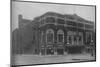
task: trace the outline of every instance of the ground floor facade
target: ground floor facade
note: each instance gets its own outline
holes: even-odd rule
[[[40,27],[37,32],[40,34],[37,34],[37,38],[36,38],[38,41],[38,47],[36,47],[34,51],[36,51],[33,53],[43,55],[56,55],[54,54],[61,55],[73,53],[84,53],[86,50],[87,45],[90,45],[94,39],[93,40],[94,34],[92,31],[86,30],[80,28],[72,27],[65,27],[62,25],[47,24],[47,25]]]

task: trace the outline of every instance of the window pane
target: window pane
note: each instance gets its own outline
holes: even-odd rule
[[[58,38],[59,42],[63,42],[63,34],[58,34]]]
[[[57,20],[58,24],[65,24],[65,21],[63,19],[59,19]]]
[[[91,42],[92,36],[91,38],[91,34],[92,33],[88,32],[86,33],[87,43],[88,44],[92,43]]]
[[[67,25],[76,26],[78,25],[74,22],[72,21],[71,21],[67,21]]]
[[[54,23],[55,21],[56,20],[52,17],[47,17],[45,21],[47,22],[45,23]]]
[[[85,25],[85,28],[92,29],[93,29],[94,26],[92,25]]]
[[[69,43],[71,44],[72,43],[72,39],[70,35],[69,37]]]
[[[83,27],[85,26],[81,23],[78,23],[78,27]]]
[[[77,41],[77,36],[74,36],[74,41]]]
[[[74,43],[76,46],[77,42],[77,36],[74,36]]]
[[[52,33],[48,33],[47,36],[47,42],[51,42],[52,44],[53,40],[53,34]]]
[[[79,37],[79,41],[82,41],[82,37],[80,35]]]
[[[91,37],[90,33],[87,37],[87,42],[90,43],[91,41]]]

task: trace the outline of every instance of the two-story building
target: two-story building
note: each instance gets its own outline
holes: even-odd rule
[[[32,29],[31,32],[33,31],[33,33],[28,32],[28,30],[25,31],[29,34],[24,35],[22,38],[20,38],[22,40],[20,41],[20,45],[22,45],[21,42],[24,42],[25,39],[25,37],[28,38],[28,40],[31,40],[27,42],[27,40],[25,41],[26,43],[22,44],[25,45],[26,44],[27,46],[26,47],[30,47],[29,49],[29,52],[28,49],[25,49],[25,47],[21,48],[21,50],[19,50],[19,53],[21,51],[21,53],[25,53],[25,52],[31,53],[32,54],[33,53],[33,54],[40,54],[40,55],[68,54],[68,53],[83,53],[86,50],[86,47],[88,47],[93,41],[95,46],[95,23],[91,21],[86,20],[75,14],[60,14],[60,13],[56,13],[56,12],[48,12],[38,17],[34,18],[34,20],[29,23],[27,22],[28,24],[26,24],[26,22],[25,23],[22,21],[19,22],[19,29],[22,29],[23,30],[21,26],[26,27],[27,26],[27,28],[30,27],[30,26],[27,26],[27,25],[31,25],[31,28]],[[30,38],[26,37],[27,35],[31,35]],[[19,15],[19,19],[23,17],[21,15]],[[31,48],[30,45],[27,45],[30,44],[30,42],[34,41],[33,43],[31,43]],[[26,26],[22,26],[26,24]],[[23,35],[24,33],[20,35]],[[33,47],[32,44],[34,45]],[[23,19],[20,19],[23,20]],[[30,39],[30,38],[32,38]],[[30,30],[30,29],[29,29]]]

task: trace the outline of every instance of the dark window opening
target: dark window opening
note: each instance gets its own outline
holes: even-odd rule
[[[63,42],[63,34],[58,34],[58,42]]]
[[[91,41],[91,35],[88,35],[87,38],[87,43],[90,43]]]
[[[73,37],[69,36],[69,43],[72,44],[72,38]]]
[[[94,26],[92,25],[85,25],[86,28],[91,29],[92,27],[92,30]]]
[[[76,26],[77,26],[76,22],[71,21],[67,21],[67,25]]]
[[[65,21],[62,19],[57,19],[58,24],[65,24]]]
[[[52,17],[47,17],[45,21],[47,23],[54,23],[55,21],[56,20]]]
[[[76,46],[77,42],[77,36],[74,36],[74,43]]]
[[[74,37],[74,41],[77,41],[77,37],[75,35]]]
[[[78,23],[78,27],[83,27],[85,26],[81,23]]]
[[[48,43],[52,43],[53,41],[53,34],[52,33],[48,33],[47,36],[47,41]]]
[[[82,37],[80,35],[79,37],[79,41],[82,41]]]
[[[41,24],[44,24],[44,20],[41,20]]]

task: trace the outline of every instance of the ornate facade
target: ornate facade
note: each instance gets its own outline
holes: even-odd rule
[[[64,15],[58,13],[52,12],[48,12],[46,13],[41,16],[37,17],[32,21],[30,23],[32,28],[34,32],[32,36],[34,38],[29,41],[34,41],[33,45],[34,43],[33,49],[31,46],[29,53],[31,52],[31,54],[34,53],[32,54],[48,55],[62,54],[75,53],[82,53],[86,51],[86,48],[90,46],[92,42],[95,46],[95,26],[94,22],[89,21],[82,18],[75,14],[72,15],[68,14]],[[24,50],[25,53],[25,49],[23,48],[22,54]],[[22,25],[18,27],[20,28],[18,29],[20,29]],[[19,24],[20,25],[22,22],[19,23]]]

